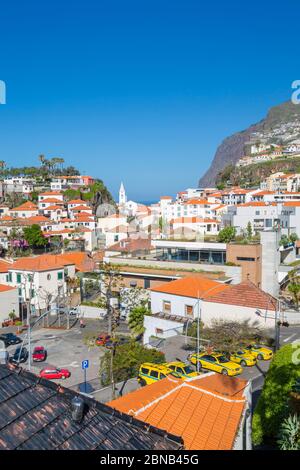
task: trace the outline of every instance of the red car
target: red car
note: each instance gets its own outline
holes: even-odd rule
[[[66,369],[52,368],[45,368],[40,371],[40,377],[46,378],[49,379],[65,379],[70,377],[71,375],[70,371]]]
[[[111,336],[107,334],[103,333],[96,338],[95,343],[98,346],[105,346],[107,342],[109,342],[111,340]]]
[[[47,356],[47,352],[43,346],[39,346],[35,347],[32,354],[32,358],[34,362],[38,362],[45,361]]]

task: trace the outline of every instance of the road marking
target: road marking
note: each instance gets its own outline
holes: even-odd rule
[[[287,338],[283,340],[283,342],[287,342],[297,335],[295,332],[294,334],[293,334]]]

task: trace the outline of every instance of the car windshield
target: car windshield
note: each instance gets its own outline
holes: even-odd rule
[[[183,370],[185,374],[189,374],[195,371],[189,366],[185,366],[184,368],[183,366]]]
[[[235,354],[240,355],[244,354],[244,351],[242,350],[238,350],[240,351],[236,351],[238,352]]]
[[[218,356],[217,358],[219,363],[224,363],[229,362],[227,358],[223,355],[224,356]]]

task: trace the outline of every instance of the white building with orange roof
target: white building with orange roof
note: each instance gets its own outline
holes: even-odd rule
[[[261,190],[277,191],[284,192],[284,191],[291,192],[295,192],[299,191],[300,185],[300,173],[292,174],[287,174],[282,172],[278,172],[271,175],[264,180],[261,184]]]
[[[161,430],[164,433],[168,432],[182,438],[185,451],[213,451],[252,450],[251,427],[252,390],[250,381],[234,377],[228,377],[212,372],[201,375],[183,380],[179,378],[169,376],[124,395],[106,404],[115,410]],[[149,375],[149,370],[145,365],[144,373]]]
[[[238,188],[240,187],[233,187],[232,189],[225,191],[222,192],[221,200],[223,204],[230,205],[236,205],[245,203],[251,201],[252,196],[257,190]]]
[[[49,308],[56,306],[59,301],[64,298],[67,292],[67,278],[75,278],[75,266],[74,262],[65,260],[62,255],[44,254],[44,255],[33,257],[20,258],[9,267],[8,273],[7,284],[18,289],[19,300],[21,304],[25,304],[28,298],[30,300],[33,312],[40,313]]]
[[[47,192],[43,192],[38,195],[38,201],[39,205],[43,200],[50,198],[53,198],[58,199],[62,202],[64,201],[64,197],[62,192],[58,191],[45,191]]]
[[[205,325],[209,326],[216,320],[237,321],[241,322],[248,321],[252,323],[258,321],[262,328],[274,328],[274,318],[258,317],[257,312],[264,312],[274,313],[277,307],[276,299],[248,281],[232,285],[222,283],[200,276],[190,276],[160,285],[151,289],[151,310],[152,314],[144,317],[144,345],[151,343],[151,337],[168,338],[185,333],[189,322],[195,321],[199,315],[201,320]]]
[[[63,205],[59,205],[53,204],[54,205],[50,205],[44,209],[43,210],[43,214],[48,217],[52,220],[54,221],[58,221],[67,216],[67,212]]]
[[[274,202],[272,203],[257,201],[250,202],[229,207],[227,213],[222,216],[222,226],[230,225],[236,228],[238,234],[242,233],[246,229],[249,222],[251,223],[252,230],[255,232],[265,230],[269,230],[275,227],[279,227],[280,223],[281,206]]]
[[[38,202],[38,207],[40,211],[43,211],[49,207],[54,205],[63,206],[64,204],[63,200],[59,199],[61,198],[53,197],[47,197],[49,198],[44,198]]]
[[[70,218],[74,218],[81,215],[82,214],[85,216],[92,216],[93,214],[92,208],[85,204],[81,204],[83,205],[76,205],[75,207],[69,208],[68,209],[68,213]]]
[[[9,211],[9,215],[15,218],[27,218],[35,216],[39,215],[38,214],[38,206],[33,203],[29,201],[28,201],[19,206],[14,208]]]
[[[123,226],[127,225],[127,218],[125,215],[117,214],[112,214],[112,215],[105,217],[98,218],[98,222],[97,224],[98,228],[102,229],[103,231],[115,228],[120,225]]]

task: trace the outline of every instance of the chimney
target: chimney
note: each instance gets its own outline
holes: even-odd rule
[[[84,401],[83,399],[79,397],[74,397],[71,403],[71,412],[73,421],[77,423],[80,423],[83,417],[84,411],[84,405],[85,407]]]

